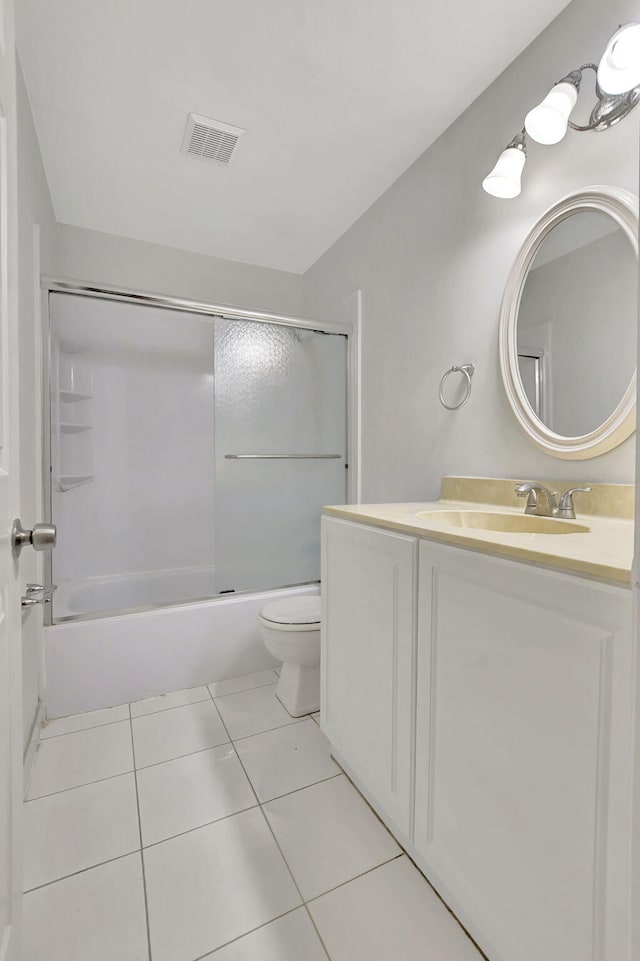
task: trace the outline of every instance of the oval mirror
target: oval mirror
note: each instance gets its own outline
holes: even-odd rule
[[[544,214],[526,237],[506,286],[500,321],[500,354],[502,374],[507,395],[519,423],[531,439],[548,453],[561,458],[578,459],[594,457],[618,445],[635,430],[638,283],[637,198],[619,188],[593,187],[563,199]]]

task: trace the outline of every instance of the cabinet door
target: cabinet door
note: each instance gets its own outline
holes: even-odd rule
[[[417,539],[331,518],[323,518],[322,559],[322,727],[338,754],[368,796],[401,831],[408,835],[411,821],[414,699],[414,662],[416,611]]]
[[[610,961],[628,958],[626,943],[627,855],[629,832],[629,794],[632,612],[631,591],[424,541],[421,545],[416,754],[415,847],[437,888],[492,961]]]

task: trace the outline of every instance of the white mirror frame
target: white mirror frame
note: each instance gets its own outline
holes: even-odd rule
[[[576,460],[596,457],[616,447],[634,432],[636,425],[636,370],[619,404],[606,420],[594,430],[581,436],[567,437],[555,433],[538,418],[529,402],[520,377],[517,352],[517,322],[522,293],[531,264],[545,238],[557,225],[573,213],[583,210],[597,211],[612,217],[625,232],[637,256],[638,252],[638,198],[624,189],[606,186],[593,186],[567,196],[547,210],[533,227],[523,243],[506,284],[500,317],[499,342],[501,372],[508,400],[520,425],[530,439],[545,452],[557,458]]]

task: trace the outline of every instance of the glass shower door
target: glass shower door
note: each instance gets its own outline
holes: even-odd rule
[[[52,556],[52,574],[58,590],[53,599],[54,619],[157,606],[210,597],[216,593],[214,557],[214,476],[213,331],[211,318],[185,312],[58,293],[50,296],[51,338],[51,488],[52,518],[58,528],[58,544]]]
[[[223,592],[261,590],[317,581],[320,577],[320,517],[322,505],[346,501],[346,337],[294,327],[196,314],[157,307],[55,292],[50,295],[51,339],[51,515],[58,528],[58,544],[52,558],[52,576],[58,587],[53,603],[53,621],[209,599]]]
[[[320,516],[323,505],[346,502],[346,337],[273,324],[215,318],[215,548],[218,591],[259,590],[320,580]]]

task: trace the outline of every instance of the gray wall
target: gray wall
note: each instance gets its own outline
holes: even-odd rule
[[[640,110],[607,133],[571,133],[556,147],[530,146],[522,195],[514,201],[500,201],[483,193],[480,183],[503,147],[521,127],[525,113],[544,96],[551,84],[575,66],[598,57],[619,23],[637,19],[637,3],[576,0],[323,256],[304,276],[306,313],[322,315],[357,288],[363,289],[362,350],[362,397],[363,497],[364,501],[412,500],[436,497],[442,474],[571,478],[630,483],[634,476],[634,438],[601,458],[579,462],[559,461],[538,451],[520,431],[505,398],[498,363],[498,319],[504,284],[523,238],[543,211],[565,194],[592,184],[614,184],[638,193],[638,136]],[[472,398],[460,412],[449,413],[439,405],[437,393],[440,376],[449,366],[469,362],[476,364]],[[588,73],[576,116],[581,117],[592,96],[592,78]]]
[[[42,519],[42,480],[41,439],[37,427],[41,402],[40,285],[40,270],[50,272],[54,266],[55,221],[21,68],[17,60],[18,178],[19,311],[20,419],[21,469],[21,519],[28,526]],[[23,614],[23,696],[24,740],[26,744],[38,706],[41,678],[42,644],[42,609],[38,607]],[[23,584],[42,581],[42,558],[33,551],[25,551],[20,561],[20,574]]]
[[[56,236],[58,276],[107,285],[132,288],[166,295],[300,316],[302,308],[302,279],[300,275],[217,258],[77,227],[58,224]]]

